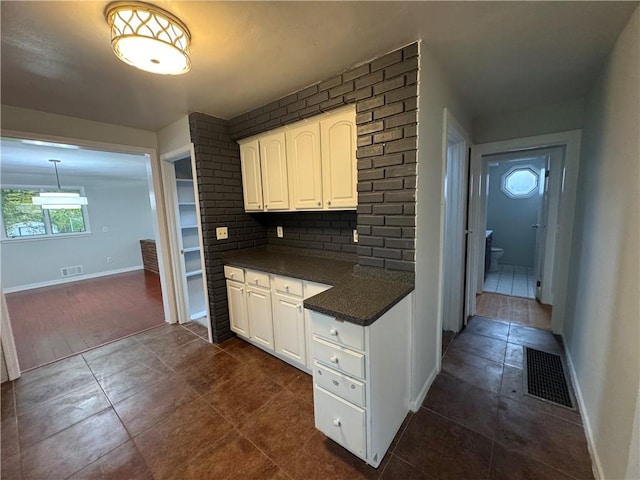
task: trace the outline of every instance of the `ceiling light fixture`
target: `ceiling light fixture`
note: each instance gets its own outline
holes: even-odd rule
[[[57,166],[61,161],[56,159],[51,159],[48,161],[53,163],[55,169],[58,192],[42,192],[37,196],[32,197],[32,204],[41,206],[44,209],[80,209],[83,205],[87,205],[88,201],[86,197],[82,196],[78,193],[72,192],[63,192],[61,188],[59,178]]]
[[[190,32],[184,23],[172,14],[156,6],[141,2],[114,2],[107,5],[105,12],[106,19],[111,29],[111,42],[114,53],[124,62],[145,71],[158,74],[178,75],[188,72],[191,66],[189,54]]]

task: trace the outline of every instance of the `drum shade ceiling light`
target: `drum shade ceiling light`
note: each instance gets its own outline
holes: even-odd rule
[[[126,63],[145,71],[158,74],[178,75],[188,72],[191,66],[189,54],[190,32],[184,23],[172,14],[156,6],[141,2],[114,2],[107,5],[105,12],[106,19],[111,29],[111,42],[113,50],[117,57]]]

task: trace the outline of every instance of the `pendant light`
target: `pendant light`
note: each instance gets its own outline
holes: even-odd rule
[[[106,19],[111,29],[111,42],[113,50],[117,57],[126,63],[148,72],[159,74],[179,75],[188,72],[191,66],[189,54],[190,32],[182,21],[170,13],[156,6],[141,2],[113,2],[108,5],[105,12]]]
[[[63,192],[60,185],[59,176],[57,166],[62,161],[55,159],[50,159],[49,162],[52,162],[54,166],[56,177],[58,192],[42,192],[37,196],[32,197],[32,204],[41,206],[44,209],[80,209],[83,205],[87,205],[88,203],[87,197],[82,196],[78,193],[72,192]]]

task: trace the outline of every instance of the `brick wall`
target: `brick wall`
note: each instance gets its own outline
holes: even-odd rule
[[[234,335],[229,328],[228,308],[223,267],[221,260],[221,254],[226,251],[263,245],[267,243],[266,228],[255,217],[244,212],[239,147],[229,134],[227,121],[199,113],[194,113],[189,116],[191,137],[195,150],[196,173],[199,192],[199,199],[203,237],[213,338],[216,343]],[[217,240],[215,232],[217,226],[228,226],[229,240]]]
[[[415,201],[417,134],[418,44],[414,43],[376,59],[234,118],[229,121],[229,133],[233,139],[240,139],[285,125],[349,104],[356,104],[358,136],[358,201],[357,228],[359,232],[358,261],[361,266],[413,272],[415,268]]]
[[[267,228],[267,239],[269,244],[311,249],[316,249],[345,254],[357,254],[357,244],[353,243],[353,230],[357,228],[355,211],[335,212],[312,212],[272,213],[260,214],[259,219]],[[278,238],[276,232],[276,226],[282,226],[284,231],[284,238]]]
[[[158,274],[159,272],[156,244],[155,240],[147,239],[143,239],[145,240],[140,240],[141,252],[143,263],[143,267],[145,271],[147,271]]]

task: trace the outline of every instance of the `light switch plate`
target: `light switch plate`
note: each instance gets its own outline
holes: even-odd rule
[[[278,226],[276,227],[277,237],[279,238],[283,238],[283,228],[282,226]]]
[[[357,229],[354,229],[353,232],[353,241],[354,243],[358,243],[358,239],[359,237]]]
[[[228,239],[228,228],[226,227],[217,227],[216,230],[216,236],[217,240]]]

